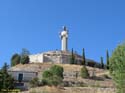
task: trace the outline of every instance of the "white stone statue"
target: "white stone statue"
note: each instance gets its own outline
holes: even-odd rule
[[[64,26],[63,25],[63,30],[60,34],[61,40],[61,45],[62,43],[61,47],[62,45],[61,50],[63,51],[67,51],[68,49],[68,32],[66,27]]]

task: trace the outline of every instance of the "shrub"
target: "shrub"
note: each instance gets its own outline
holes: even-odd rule
[[[50,72],[51,70],[53,74],[58,76],[62,78],[63,78],[63,67],[56,65],[55,65],[51,67],[50,70]]]
[[[44,85],[48,85],[52,86],[52,85],[56,86],[62,83],[63,75],[63,68],[60,66],[55,65],[51,67],[50,70],[47,70],[43,72],[42,77],[42,84]]]
[[[47,78],[42,78],[42,79],[41,85],[45,86],[43,85],[48,85],[48,81]]]
[[[87,69],[84,65],[81,69],[81,77],[84,78],[88,78],[89,76],[89,74]]]
[[[43,72],[42,77],[45,78],[51,77],[53,75],[52,71],[48,70],[47,70]]]
[[[55,75],[53,76],[52,76],[49,78],[45,79],[47,84],[48,85],[52,86],[56,86],[60,84],[62,82],[62,78],[58,77],[60,76]]]
[[[36,76],[36,78],[34,78],[28,83],[30,83],[30,87],[35,87],[39,86],[39,80]]]

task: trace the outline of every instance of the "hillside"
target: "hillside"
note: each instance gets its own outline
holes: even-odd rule
[[[90,87],[67,87],[61,88],[53,87],[43,86],[45,87],[41,87],[33,88],[28,91],[20,92],[23,93],[115,93],[116,90],[113,88],[104,88]]]
[[[55,65],[59,65],[63,67],[64,69],[64,77],[63,81],[65,86],[68,86],[63,89],[58,88],[54,88],[54,89],[51,87],[39,87],[38,89],[36,88],[28,90],[30,91],[37,91],[37,93],[40,93],[39,90],[44,90],[49,92],[42,92],[45,93],[59,93],[59,92],[58,92],[51,92],[47,91],[52,89],[53,91],[60,91],[60,92],[61,93],[100,93],[99,90],[100,91],[104,91],[104,92],[100,92],[102,93],[113,93],[114,89],[113,88],[115,87],[113,82],[111,78],[110,77],[109,72],[106,70],[97,68],[89,67],[87,65],[88,72],[89,70],[90,78],[86,79],[82,79],[80,76],[80,71],[82,67],[81,65],[62,64],[57,64]],[[33,71],[31,72],[39,72],[38,77],[41,78],[42,72],[48,69],[53,65],[54,65],[56,64],[48,63],[36,63],[32,64],[26,64],[24,65],[20,64],[13,67],[8,70],[11,71],[16,71],[20,72],[19,71],[23,72],[27,71],[26,72],[30,71],[29,72]],[[78,91],[88,91],[86,92],[76,92]],[[78,75],[78,77],[76,77],[76,72]],[[94,90],[97,92],[93,92]],[[30,92],[25,92],[28,93]],[[90,90],[91,92],[89,92]],[[33,93],[35,92],[31,92]],[[47,89],[48,88],[50,89]],[[109,91],[111,92],[108,92]]]

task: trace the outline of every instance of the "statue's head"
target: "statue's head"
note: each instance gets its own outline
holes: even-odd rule
[[[66,31],[67,31],[67,27],[65,26],[63,26],[63,30]]]
[[[60,35],[63,36],[69,37],[68,36],[68,32],[66,26],[63,26],[63,30]]]

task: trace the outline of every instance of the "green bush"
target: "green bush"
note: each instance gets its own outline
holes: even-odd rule
[[[48,70],[47,70],[43,72],[42,77],[45,78],[51,77],[53,75],[52,71]]]
[[[39,86],[39,80],[36,76],[36,78],[34,78],[28,83],[30,83],[30,87],[35,87]]]
[[[46,78],[43,78],[42,81],[43,85],[55,86],[59,85],[62,81],[62,78],[61,78],[56,75]]]
[[[81,69],[81,77],[84,78],[88,78],[89,76],[89,74],[87,69],[84,65]]]
[[[52,85],[56,86],[62,83],[63,77],[63,67],[55,65],[51,67],[50,70],[47,70],[43,72],[42,77],[42,84],[44,85],[48,85],[52,86]]]
[[[50,70],[50,72],[51,70],[53,74],[58,76],[62,78],[63,78],[63,67],[56,65],[55,65],[51,67]]]
[[[45,86],[43,85],[49,85],[48,82],[48,78],[42,78],[42,79],[41,85]]]

